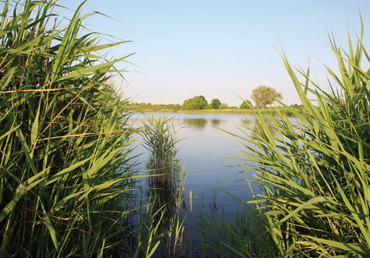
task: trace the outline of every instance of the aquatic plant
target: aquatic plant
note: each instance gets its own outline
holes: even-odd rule
[[[369,217],[370,187],[369,173],[370,169],[370,119],[370,92],[369,88],[370,70],[361,68],[369,65],[370,57],[364,46],[362,25],[361,35],[356,34],[357,44],[353,44],[349,33],[349,51],[346,52],[336,44],[334,37],[330,37],[331,47],[337,59],[340,75],[336,75],[328,66],[327,70],[333,81],[329,81],[330,91],[326,92],[310,78],[310,70],[296,69],[307,80],[301,84],[283,51],[281,56],[303,105],[303,108],[296,109],[280,103],[286,109],[276,109],[280,117],[263,116],[257,109],[258,124],[253,128],[247,124],[240,128],[243,135],[238,137],[244,141],[246,150],[241,152],[245,157],[245,161],[258,163],[258,166],[243,165],[246,171],[255,170],[256,181],[247,180],[249,185],[253,183],[259,184],[263,191],[263,195],[245,203],[248,214],[254,215],[247,224],[249,231],[247,235],[241,235],[237,244],[223,243],[242,256],[277,257],[370,257],[370,221]],[[289,110],[299,121],[297,126],[293,126],[285,110]],[[278,135],[273,135],[270,129],[277,131]],[[230,228],[231,233],[236,235],[239,233]],[[316,100],[308,97],[308,93],[312,94]],[[254,134],[248,135],[247,130],[252,130]],[[268,124],[264,118],[269,120]]]
[[[128,204],[132,198],[130,191],[136,187],[135,173],[130,172],[132,164],[129,157],[131,151],[132,131],[127,123],[128,116],[124,111],[128,102],[115,88],[111,82],[112,74],[123,75],[113,66],[129,56],[125,56],[107,61],[96,52],[127,42],[123,41],[109,44],[99,44],[99,39],[94,32],[83,33],[83,22],[90,14],[81,17],[80,10],[85,2],[80,5],[66,27],[62,27],[54,8],[59,8],[54,1],[33,1],[15,2],[6,0],[1,2],[2,8],[0,24],[0,190],[0,254],[4,257],[66,257],[70,256],[93,257],[120,256],[120,246],[125,244],[123,229],[124,222],[130,209]]]
[[[149,210],[145,210],[144,217],[150,217],[150,223],[156,225],[156,237],[161,244],[156,246],[157,250],[153,255],[163,257],[172,257],[187,250],[182,247],[184,224],[183,214],[186,209],[186,205],[184,199],[184,189],[186,176],[184,168],[181,171],[181,165],[180,161],[176,156],[178,152],[177,143],[181,140],[176,137],[178,132],[181,127],[181,123],[176,123],[176,117],[162,116],[157,116],[153,115],[145,120],[141,129],[142,141],[143,147],[147,149],[149,154],[148,161],[145,166],[148,172],[146,195],[147,204]]]

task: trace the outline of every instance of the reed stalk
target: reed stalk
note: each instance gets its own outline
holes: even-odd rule
[[[177,144],[179,141],[177,134],[181,126],[174,121],[175,117],[169,118],[169,116],[157,116],[151,115],[143,124],[141,131],[143,147],[148,150],[149,157],[145,167],[149,172],[147,180],[147,192],[146,197],[149,210],[147,215],[152,214],[150,223],[157,226],[156,232],[157,242],[156,251],[152,254],[156,257],[174,257],[187,251],[183,246],[184,221],[183,214],[186,209],[184,190],[186,176],[185,169],[181,170],[181,165],[180,161],[176,156],[178,152]]]
[[[256,109],[258,121],[254,127],[246,124],[240,128],[243,135],[237,136],[245,142],[244,161],[253,162],[259,166],[244,165],[245,171],[254,170],[256,181],[247,180],[249,184],[253,183],[261,185],[263,194],[248,202],[244,202],[247,214],[256,215],[247,224],[250,230],[248,240],[241,234],[236,244],[224,243],[228,247],[245,257],[251,256],[268,257],[370,257],[370,221],[369,217],[370,185],[369,175],[370,169],[370,119],[370,92],[369,88],[370,70],[361,67],[369,67],[370,58],[364,46],[363,35],[364,31],[362,26],[361,33],[356,35],[357,43],[353,44],[350,33],[348,39],[349,51],[345,51],[336,44],[334,37],[330,37],[331,48],[337,58],[340,75],[335,74],[327,66],[327,71],[333,81],[329,81],[330,91],[326,92],[310,78],[310,70],[296,69],[306,80],[301,84],[283,51],[281,56],[303,105],[302,109],[294,109],[280,102],[286,109],[276,109],[280,118],[264,115]],[[291,111],[298,120],[297,126],[291,122],[285,110]],[[315,101],[308,97],[308,93],[313,94]],[[230,227],[231,232],[237,235],[237,231]],[[333,86],[338,84],[338,90]],[[254,134],[248,134],[249,129]]]
[[[133,131],[127,123],[128,116],[124,113],[128,102],[114,87],[111,81],[113,74],[124,75],[113,66],[129,57],[126,56],[107,61],[96,52],[127,42],[123,41],[110,44],[99,44],[99,39],[95,33],[83,31],[83,23],[90,14],[81,16],[82,2],[66,27],[62,27],[55,10],[57,1],[12,1],[4,0],[0,2],[2,8],[0,23],[0,210],[0,257],[114,257],[122,255],[120,248],[126,244],[123,233],[124,223],[130,210],[129,204],[132,199],[131,190],[137,187],[135,173],[130,172],[133,164],[130,157]]]

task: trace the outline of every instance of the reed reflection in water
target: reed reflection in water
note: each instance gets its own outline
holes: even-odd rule
[[[162,235],[161,244],[158,248],[155,255],[157,257],[171,257],[171,254],[181,253],[180,249],[183,241],[184,223],[183,215],[187,210],[184,196],[185,178],[186,178],[185,169],[181,170],[181,165],[180,160],[176,158],[178,151],[176,145],[177,141],[177,132],[181,125],[174,122],[173,117],[163,116],[155,117],[153,116],[143,123],[143,146],[149,151],[149,157],[146,163],[146,169],[150,171],[147,181],[148,186],[146,192],[147,200],[151,200],[151,208],[153,212],[153,224],[157,225],[157,232]]]

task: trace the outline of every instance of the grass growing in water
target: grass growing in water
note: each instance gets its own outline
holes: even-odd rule
[[[245,240],[245,236],[241,235],[237,244],[223,244],[242,256],[280,257],[370,257],[370,221],[369,217],[370,189],[370,137],[370,102],[370,92],[369,88],[370,70],[362,70],[363,61],[368,66],[370,57],[363,46],[363,27],[361,35],[357,36],[357,45],[353,44],[349,35],[349,53],[338,47],[335,40],[331,37],[331,47],[337,58],[340,76],[335,75],[328,67],[328,72],[340,89],[336,91],[330,84],[331,92],[325,92],[310,79],[309,71],[298,70],[306,79],[305,83],[301,84],[283,52],[282,58],[304,107],[300,109],[285,108],[291,111],[299,120],[298,126],[293,126],[284,110],[280,112],[280,119],[265,115],[270,121],[266,123],[261,112],[256,111],[260,125],[253,129],[247,125],[241,128],[242,132],[252,130],[254,134],[250,137],[247,133],[238,137],[247,142],[244,147],[249,151],[241,152],[246,156],[246,160],[260,163],[256,168],[245,165],[247,171],[254,168],[257,172],[255,176],[263,191],[263,195],[245,203],[248,214],[257,215],[247,223],[249,240]],[[318,100],[314,103],[308,98],[307,93],[313,94]],[[238,234],[230,225],[229,232],[234,235]],[[272,135],[271,129],[278,132],[277,136]]]
[[[157,257],[171,257],[182,254],[187,251],[182,246],[184,227],[184,221],[183,214],[186,210],[186,205],[184,199],[185,171],[181,169],[180,161],[176,157],[178,150],[176,145],[178,142],[177,133],[181,126],[181,124],[176,125],[175,117],[169,118],[169,116],[152,116],[147,119],[142,128],[143,146],[149,151],[149,158],[146,167],[149,171],[149,175],[147,179],[148,184],[147,195],[146,197],[149,209],[145,213],[144,217],[148,216],[151,217],[150,223],[156,225],[156,236],[161,245],[157,244],[158,250],[153,254]]]
[[[116,70],[113,65],[126,57],[102,63],[95,51],[125,42],[97,46],[97,38],[91,33],[80,36],[79,32],[85,17],[80,17],[78,9],[67,28],[47,24],[54,15],[52,2],[28,1],[14,9],[8,1],[2,1],[3,7],[0,24],[1,31],[0,94],[0,189],[0,225],[2,233],[0,252],[2,256],[37,257],[65,257],[69,256],[98,257],[120,256],[120,247],[126,243],[122,232],[123,222],[130,210],[126,204],[131,200],[130,191],[136,186],[134,174],[130,173],[129,157],[132,131],[127,124],[127,117],[124,113],[126,102],[115,90],[110,82],[110,73]],[[343,92],[324,92],[309,79],[309,72],[300,71],[307,80],[305,84],[300,84],[285,56],[284,62],[305,108],[297,110],[286,106],[301,122],[297,128],[292,126],[285,111],[276,110],[282,119],[266,116],[271,122],[265,123],[262,112],[256,111],[259,122],[255,127],[253,136],[241,137],[251,144],[246,146],[251,152],[244,152],[248,159],[259,163],[257,181],[264,190],[264,196],[248,203],[246,207],[248,216],[237,217],[236,224],[219,224],[213,219],[203,220],[201,231],[203,235],[212,231],[219,235],[226,250],[210,240],[209,246],[202,245],[202,252],[209,255],[211,249],[221,256],[289,257],[294,256],[369,256],[370,243],[369,196],[369,84],[370,72],[361,69],[362,58],[370,59],[363,45],[361,32],[356,49],[351,46],[348,55],[339,49],[333,38],[332,47],[337,57],[341,75],[341,79],[328,70]],[[159,227],[164,215],[163,197],[152,193],[160,209],[149,216],[134,248],[136,256],[151,256],[156,249],[159,240],[168,235],[168,250],[174,248],[172,254],[176,253],[177,243],[181,238],[183,228],[180,215],[171,215],[172,222],[165,224],[163,232]],[[156,148],[157,156],[150,162],[161,175],[151,176],[157,181],[169,167],[174,172],[177,165],[166,161],[166,157],[173,162],[174,154],[162,154],[162,148]],[[317,96],[318,102],[316,107],[307,97],[307,91]],[[172,177],[152,183],[172,182]],[[182,187],[172,183],[172,188],[181,192]],[[313,89],[308,88],[309,83],[315,85]]]

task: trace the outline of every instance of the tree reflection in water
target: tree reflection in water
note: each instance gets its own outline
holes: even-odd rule
[[[256,136],[257,135],[253,132],[257,129],[257,127],[261,128],[262,126],[258,120],[259,119],[252,119],[254,120],[248,119],[250,120],[245,119],[241,121],[243,122],[243,123],[252,129],[250,133],[251,133],[252,136]],[[268,129],[273,137],[276,137],[278,134],[278,132],[274,129],[272,127],[268,127]],[[272,123],[269,119],[265,118],[264,119],[264,120],[267,124],[272,125]]]
[[[184,125],[190,127],[191,127],[195,129],[203,130],[207,124],[207,119],[199,118],[184,118],[183,121]]]
[[[183,121],[184,125],[191,127],[195,129],[201,130],[205,129],[205,128],[208,123],[208,119],[200,118],[184,118]],[[214,118],[209,120],[212,126],[214,126],[218,127],[223,122],[227,120]]]

